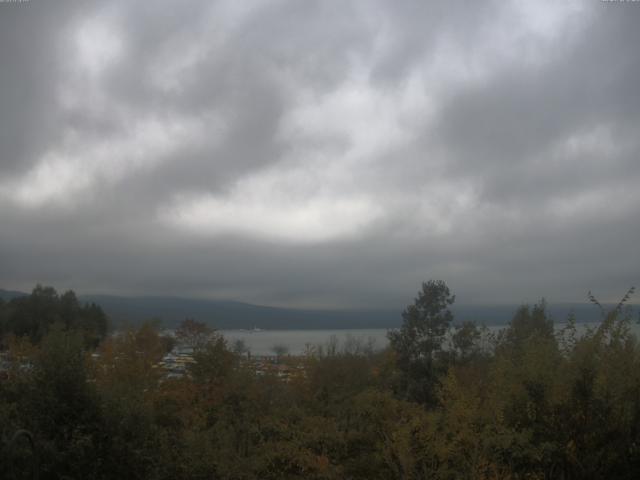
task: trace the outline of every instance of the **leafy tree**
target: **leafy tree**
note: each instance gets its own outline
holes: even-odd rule
[[[179,344],[189,347],[195,350],[202,349],[214,336],[214,330],[202,322],[197,321],[188,317],[182,321],[175,332],[176,338]]]
[[[552,319],[547,315],[546,308],[546,303],[543,298],[538,304],[536,304],[531,308],[527,305],[521,306],[516,312],[505,332],[504,341],[511,346],[517,349],[523,347],[533,336],[550,340],[554,338],[554,328]]]
[[[400,388],[405,391],[408,397],[422,403],[433,405],[436,401],[436,388],[438,381],[438,376],[446,369],[442,347],[454,316],[448,307],[454,303],[455,299],[445,282],[440,280],[431,280],[422,284],[422,289],[415,300],[413,305],[408,306],[402,315],[404,321],[400,329],[388,333],[390,344],[396,355],[398,367],[402,375]]]
[[[286,345],[282,344],[275,344],[275,345],[271,347],[271,351],[275,354],[278,360],[282,357],[288,354],[289,350],[289,349]]]
[[[65,330],[62,325],[58,324],[52,327],[49,332],[42,340],[40,348],[35,354],[28,376],[24,377],[19,407],[23,425],[34,433],[43,472],[47,472],[51,478],[92,478],[97,474],[102,424],[100,418],[99,402],[93,385],[88,381],[83,338],[81,332]]]
[[[86,345],[95,348],[100,341],[106,336],[108,329],[108,319],[100,307],[94,304],[82,305],[78,300],[74,292],[70,290],[60,296],[53,287],[44,287],[38,284],[30,295],[11,299],[5,310],[5,331],[20,336],[28,336],[33,343],[38,343],[55,323],[60,323],[65,329],[81,331]]]
[[[51,325],[60,320],[57,304],[59,299],[56,292],[53,288],[37,285],[29,296],[15,298],[10,301],[11,311],[7,324],[9,331],[19,336],[27,335],[34,342],[39,342],[41,338],[45,335]]]
[[[305,371],[306,377],[309,381],[308,390],[309,399],[313,404],[319,413],[327,414],[331,409],[364,390],[377,384],[376,369],[378,358],[373,356],[367,356],[363,354],[351,354],[343,351],[330,354],[319,354],[307,357],[305,364]]]
[[[165,343],[158,333],[156,325],[152,322],[147,322],[137,329],[122,332],[109,338],[100,345],[97,358],[91,360],[91,383],[95,385],[101,401],[104,426],[101,432],[105,454],[102,460],[104,470],[112,478],[150,478],[157,465],[162,460],[161,433],[154,423],[154,412],[152,408],[160,383],[160,372],[156,365],[165,353]]]
[[[470,321],[466,321],[455,327],[455,332],[452,336],[452,345],[454,354],[457,356],[459,361],[465,362],[474,358],[480,351],[480,347],[479,343],[482,333],[475,323]]]
[[[241,339],[236,339],[233,343],[232,350],[236,355],[240,355],[240,356],[250,352],[250,351],[245,341]]]
[[[230,374],[236,358],[234,354],[228,350],[225,339],[220,335],[213,335],[206,344],[200,347],[194,354],[195,363],[190,368],[196,382],[209,385],[217,385],[224,381]]]
[[[93,303],[81,306],[79,313],[78,324],[77,326],[83,333],[86,345],[92,348],[96,348],[102,340],[106,337],[109,330],[109,323],[108,318],[100,306]]]
[[[0,298],[0,348],[2,345],[2,341],[4,334],[6,326],[6,318],[7,314],[6,303],[4,299]]]

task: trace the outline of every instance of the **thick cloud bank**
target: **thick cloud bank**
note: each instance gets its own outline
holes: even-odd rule
[[[640,273],[640,91],[640,4],[632,2],[474,2],[374,1],[338,2],[262,1],[32,2],[0,3],[0,286],[24,289],[39,281],[86,292],[166,294],[236,299],[273,305],[319,307],[396,307],[409,301],[423,279],[444,278],[463,302],[519,302],[545,296],[553,301],[577,301],[591,288],[606,301],[621,295]]]

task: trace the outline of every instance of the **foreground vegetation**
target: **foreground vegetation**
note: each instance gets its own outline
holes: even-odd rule
[[[581,334],[571,317],[563,330],[556,331],[542,304],[518,309],[507,329],[495,336],[469,322],[455,327],[448,307],[455,301],[443,281],[425,282],[414,304],[405,309],[402,329],[389,333],[390,347],[381,353],[354,342],[341,347],[311,349],[303,359],[304,373],[285,382],[273,375],[258,376],[241,355],[232,352],[221,337],[197,322],[185,322],[181,339],[196,350],[190,377],[165,379],[156,364],[173,345],[150,323],[116,336],[107,336],[106,318],[98,306],[81,306],[71,291],[59,296],[53,289],[37,287],[31,296],[0,304],[0,331],[6,370],[0,382],[0,478],[26,478],[37,469],[41,478],[110,479],[285,479],[636,478],[640,475],[640,347],[630,328],[632,318],[622,302],[610,312],[603,311],[602,324]],[[33,450],[26,434],[10,439],[23,428],[34,438]]]

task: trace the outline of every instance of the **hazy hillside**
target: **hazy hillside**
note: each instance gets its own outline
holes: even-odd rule
[[[266,329],[312,329],[395,328],[401,324],[402,306],[396,310],[322,310],[277,308],[250,304],[240,302],[153,296],[143,297],[131,297],[104,295],[79,295],[80,301],[93,302],[101,306],[116,326],[127,323],[136,324],[148,319],[155,318],[160,319],[164,326],[172,327],[185,318],[193,318],[211,325],[219,329],[261,328]],[[479,324],[494,325],[506,324],[512,317],[518,305],[454,305],[453,309],[456,322],[471,320]],[[599,320],[599,311],[593,305],[586,304],[561,304],[549,305],[548,312],[555,322],[563,322],[571,311],[575,312],[578,322],[590,322]],[[20,291],[0,290],[0,297],[6,300],[27,294]]]
[[[2,299],[6,301],[11,299],[14,298],[27,295],[26,293],[17,291],[6,290],[0,289],[0,299]]]
[[[127,297],[96,295],[80,296],[81,300],[94,302],[100,305],[116,325],[123,322],[135,323],[151,318],[161,319],[166,326],[170,327],[187,317],[205,322],[219,329],[251,328],[256,327],[266,329],[310,329],[395,328],[401,324],[402,306],[396,310],[322,310],[277,308],[230,301],[219,301],[173,297]],[[486,305],[480,306],[464,305],[454,306],[455,322],[470,320],[480,324],[499,325],[508,323],[519,305]],[[599,311],[591,304],[558,304],[548,306],[549,315],[557,322],[563,322],[571,311],[575,312],[578,322],[599,321]]]
[[[219,329],[251,328],[288,329],[383,328],[393,327],[400,324],[400,312],[388,311],[349,311],[288,309],[254,305],[240,302],[191,299],[172,297],[125,297],[93,295],[80,297],[85,301],[91,301],[101,305],[114,323],[129,322],[135,323],[151,318],[161,319],[166,326],[173,326],[185,318],[193,318],[207,323]]]

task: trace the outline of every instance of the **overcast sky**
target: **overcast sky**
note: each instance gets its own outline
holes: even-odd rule
[[[590,288],[601,300],[618,299],[640,276],[640,2],[563,1],[246,1],[24,1],[0,4],[0,288],[29,289],[38,282],[86,293],[148,294],[208,297],[295,307],[400,307],[411,301],[423,280],[444,278],[462,303],[584,300]]]

